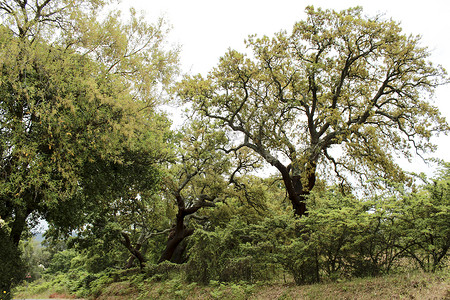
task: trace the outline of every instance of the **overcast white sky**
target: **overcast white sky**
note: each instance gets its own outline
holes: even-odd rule
[[[340,10],[356,6],[362,6],[365,14],[371,16],[382,13],[387,17],[400,22],[405,33],[419,34],[422,36],[423,46],[428,46],[432,53],[431,59],[434,63],[443,65],[450,72],[450,0],[412,0],[408,1],[398,0],[365,0],[361,1],[351,0],[316,0],[312,1],[298,0],[277,0],[273,1],[261,0],[230,0],[226,1],[202,0],[122,0],[120,7],[125,13],[130,5],[139,10],[144,10],[149,21],[153,22],[160,16],[164,16],[173,27],[169,40],[182,46],[181,59],[183,71],[193,74],[200,73],[204,75],[218,63],[218,58],[224,54],[228,48],[244,50],[244,40],[251,34],[266,35],[271,36],[276,32],[283,30],[291,31],[294,23],[305,18],[305,6],[312,5],[326,9]],[[435,103],[440,109],[443,115],[450,121],[450,84],[438,88],[435,99]],[[446,154],[450,147],[450,136],[441,136],[436,139],[440,149],[435,155],[450,162],[450,155]],[[423,167],[416,164],[408,167],[412,171],[420,172]]]

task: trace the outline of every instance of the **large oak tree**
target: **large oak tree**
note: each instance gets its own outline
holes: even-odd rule
[[[180,96],[191,103],[197,112],[219,122],[225,132],[238,134],[232,147],[236,149],[246,147],[251,149],[280,172],[295,213],[300,217],[306,213],[305,199],[315,185],[318,172],[322,170],[328,174],[333,174],[343,183],[348,183],[349,175],[359,177],[363,181],[378,176],[395,180],[404,180],[405,175],[393,159],[397,153],[410,157],[413,152],[422,153],[434,149],[434,145],[429,142],[433,133],[449,131],[447,123],[430,101],[435,87],[448,81],[445,70],[429,61],[430,52],[420,44],[420,37],[404,34],[398,23],[378,16],[372,18],[363,16],[361,8],[353,8],[339,12],[306,7],[307,18],[294,26],[292,33],[280,32],[272,38],[251,36],[246,43],[250,52],[249,56],[230,49],[205,79],[199,75],[185,79],[181,85]]]

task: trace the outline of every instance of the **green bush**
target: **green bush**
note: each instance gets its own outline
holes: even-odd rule
[[[47,272],[50,273],[55,274],[59,272],[62,273],[67,273],[72,267],[73,259],[77,257],[78,253],[74,250],[72,249],[68,249],[55,253],[53,256],[47,269]]]
[[[404,252],[404,256],[413,259],[422,270],[426,272],[430,271],[435,272],[443,266],[448,256],[450,245],[450,174],[448,174],[426,185],[424,189],[415,193],[403,194],[400,200],[401,206],[401,213],[397,226],[401,229],[404,234],[404,239],[397,247]],[[450,171],[450,164],[447,165]]]
[[[287,230],[291,218],[285,217],[265,219],[255,224],[247,224],[235,219],[231,220],[224,228],[218,227],[213,231],[196,230],[190,240],[189,259],[186,268],[186,280],[207,284],[212,280],[223,282],[238,282],[243,281],[252,282],[270,279],[282,269],[277,260],[279,257],[278,252],[280,244],[286,243],[289,235],[292,235],[292,230]]]
[[[155,281],[160,281],[172,279],[176,277],[180,277],[180,276],[184,271],[185,265],[176,264],[168,261],[165,261],[159,264],[148,264],[144,267],[143,271],[147,278],[150,278]]]
[[[318,282],[320,279],[319,269],[320,267],[316,250],[312,246],[312,244],[304,241],[300,238],[293,239],[289,245],[283,246],[281,248],[280,262],[283,266],[293,277],[296,284],[305,284]]]

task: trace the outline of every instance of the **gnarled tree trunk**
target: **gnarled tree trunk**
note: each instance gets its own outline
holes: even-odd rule
[[[213,202],[209,202],[206,200],[213,200],[205,195],[200,195],[198,202],[192,206],[187,208],[185,206],[185,202],[179,191],[173,194],[175,194],[176,201],[177,199],[178,211],[176,217],[176,223],[170,234],[165,248],[160,258],[158,263],[168,260],[168,261],[172,261],[175,251],[182,241],[187,237],[193,234],[194,229],[186,227],[185,221],[185,217],[193,214],[203,207],[213,207],[215,206]]]

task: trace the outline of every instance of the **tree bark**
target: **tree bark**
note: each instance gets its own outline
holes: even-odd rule
[[[16,211],[17,215],[16,216],[14,221],[13,221],[11,230],[10,235],[12,241],[15,246],[18,247],[19,243],[20,242],[22,233],[25,227],[27,215],[27,213],[17,210]]]
[[[253,150],[262,156],[268,163],[277,168],[281,175],[290,201],[293,207],[295,215],[301,217],[307,214],[306,200],[315,184],[316,180],[316,169],[318,154],[310,156],[307,164],[303,168],[303,170],[298,170],[300,174],[293,174],[290,166],[287,167],[282,163],[260,144],[252,144],[248,142],[248,137],[243,145]],[[302,177],[306,177],[307,181],[307,186],[302,185]]]
[[[315,185],[316,180],[315,167],[310,167],[312,168],[304,172],[305,176],[307,176],[307,181],[308,185],[306,187],[302,183],[302,175],[291,175],[289,169],[284,166],[280,164],[281,166],[277,167],[281,174],[290,201],[293,207],[295,215],[301,217],[307,215],[306,201],[311,191]]]
[[[159,263],[167,260],[169,261],[171,260],[176,249],[181,242],[187,237],[193,234],[194,230],[192,229],[187,229],[184,223],[184,218],[185,216],[183,212],[185,210],[180,210],[177,214],[177,223],[169,236],[165,249],[162,254],[158,262]]]
[[[124,267],[124,269],[128,269],[132,268],[134,262],[137,256],[132,252],[132,253],[127,261],[127,262]],[[141,244],[137,244],[133,249],[141,254],[139,256],[143,257],[143,255],[140,251],[141,247]],[[142,260],[139,260],[139,264],[140,264],[142,270],[143,265],[145,262],[145,260],[141,261]]]
[[[131,241],[128,234],[124,232],[121,232],[121,234],[124,239],[121,243],[131,252],[134,257],[138,259],[141,270],[144,267],[146,260],[144,256],[140,251],[142,244],[138,242],[134,248],[131,244]],[[129,258],[128,263],[127,262],[126,269],[128,265],[133,263],[134,259]]]
[[[200,195],[197,203],[191,207],[185,208],[185,201],[178,191],[175,195],[176,201],[177,199],[178,211],[176,217],[176,224],[170,234],[165,248],[158,262],[159,263],[167,260],[172,261],[174,253],[177,248],[184,239],[189,236],[193,234],[194,229],[190,228],[186,228],[184,221],[186,216],[193,214],[203,207],[213,207],[216,205],[212,202],[208,202],[214,200],[209,197],[205,195]]]

